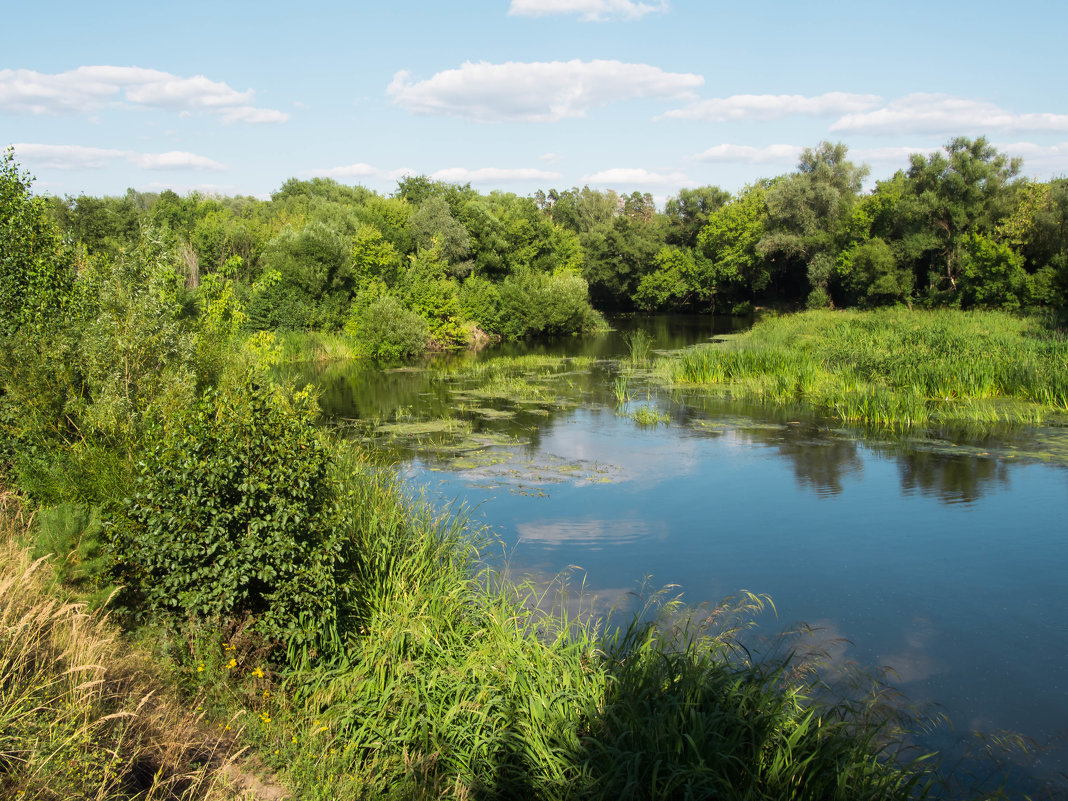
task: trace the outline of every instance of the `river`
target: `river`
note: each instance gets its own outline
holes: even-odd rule
[[[971,436],[946,431],[907,439],[859,434],[794,411],[770,410],[670,388],[655,371],[630,364],[626,333],[639,328],[651,334],[653,357],[730,332],[738,321],[689,317],[621,319],[613,333],[533,345],[511,345],[384,370],[346,363],[307,369],[303,375],[321,386],[323,412],[399,467],[409,483],[436,501],[465,507],[474,524],[490,526],[511,573],[535,577],[570,576],[570,600],[598,613],[634,609],[642,592],[669,585],[689,603],[715,602],[744,590],[770,595],[776,609],[757,618],[755,635],[771,641],[778,632],[806,623],[828,658],[828,675],[855,664],[866,670],[889,668],[889,680],[914,705],[947,715],[956,728],[931,735],[930,745],[953,750],[974,730],[1018,732],[1049,748],[1025,772],[1040,778],[1068,772],[1068,429],[1061,427]]]

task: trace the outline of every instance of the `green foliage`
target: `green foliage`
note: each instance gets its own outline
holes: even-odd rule
[[[1024,259],[1008,245],[979,234],[970,234],[961,238],[961,300],[965,307],[1001,308],[1009,310],[1017,309],[1030,302],[1033,292],[1033,283],[1023,267]]]
[[[440,196],[432,196],[421,202],[409,219],[409,228],[414,245],[421,250],[437,250],[441,257],[448,262],[452,273],[460,276],[465,275],[470,269],[461,265],[470,252],[470,240],[466,228],[452,214],[446,200]]]
[[[147,612],[177,621],[186,619],[215,620],[253,615],[256,631],[267,638],[318,651],[338,649],[346,599],[338,566],[345,561],[346,544],[332,525],[334,494],[330,480],[330,450],[321,432],[313,425],[314,403],[306,391],[287,396],[257,380],[251,372],[239,386],[207,391],[177,422],[142,463],[123,517],[112,520],[117,554],[125,560],[131,600],[138,599]]]
[[[392,295],[384,294],[363,305],[355,308],[345,328],[346,332],[356,340],[360,351],[376,359],[393,360],[425,352],[430,338],[430,331],[425,319],[417,313],[407,308]]]
[[[428,323],[431,336],[439,347],[450,348],[466,344],[466,336],[462,324],[457,281],[447,275],[449,266],[437,249],[419,251],[411,257],[408,268],[400,284],[400,298],[404,304],[424,318]]]
[[[250,317],[255,324],[257,318],[286,320],[292,328],[309,327],[338,328],[342,325],[349,301],[357,286],[353,263],[351,242],[341,233],[321,222],[314,222],[299,231],[289,226],[268,243],[262,256],[265,269],[279,273],[280,281],[271,290],[274,294],[263,296],[271,301],[253,317],[250,304]]]
[[[779,263],[777,280],[780,291],[788,295],[801,293],[803,286],[810,290],[808,301],[810,309],[831,306],[829,291],[830,268],[843,244],[854,204],[868,170],[866,166],[858,167],[846,159],[846,145],[823,142],[815,149],[806,148],[800,157],[798,171],[778,181],[766,191],[768,215],[765,232],[758,244],[758,250],[765,258]]]
[[[982,429],[994,424],[1035,423],[1051,411],[1068,411],[1068,383],[1063,366],[1068,355],[1068,345],[1044,317],[1017,318],[1001,312],[924,312],[900,309],[871,312],[813,312],[763,320],[750,331],[724,345],[687,351],[672,368],[675,381],[724,386],[730,393],[780,405],[803,405],[840,420],[883,428],[906,429],[934,424],[962,425]]]
[[[665,209],[665,215],[668,221],[668,231],[666,241],[670,244],[691,248],[696,245],[698,236],[708,222],[711,215],[731,200],[731,193],[714,186],[706,186],[690,189],[681,189],[678,195],[668,199]]]
[[[770,266],[759,253],[758,245],[764,235],[767,218],[766,189],[761,186],[752,186],[742,191],[739,196],[710,215],[708,223],[698,235],[697,253],[712,264],[716,292],[734,300],[740,295],[761,292],[767,288],[771,280]]]
[[[502,327],[502,302],[498,285],[483,277],[474,275],[467,278],[461,286],[459,297],[462,313],[465,318],[474,321],[484,332],[499,333]]]
[[[854,247],[842,256],[842,260],[848,262],[847,272],[849,286],[862,305],[873,306],[907,300],[912,290],[912,271],[905,265],[900,265],[891,247],[882,238],[874,237]]]
[[[294,286],[284,283],[280,272],[272,269],[264,273],[253,285],[245,305],[248,326],[254,330],[305,330],[310,327],[313,316],[310,298]]]
[[[34,558],[51,557],[55,577],[60,582],[89,600],[93,606],[100,605],[109,598],[115,587],[106,582],[111,567],[99,509],[70,503],[41,508],[36,516],[36,530],[33,543]]]
[[[20,171],[12,150],[8,148],[0,159],[0,338],[6,338],[23,329],[39,332],[56,320],[61,319],[69,301],[76,273],[75,256],[73,250],[63,244],[44,201],[30,195],[31,177]]]
[[[583,278],[573,273],[565,272],[551,275],[529,271],[507,277],[500,285],[501,317],[501,334],[507,339],[518,339],[526,336],[572,334],[592,329],[598,325],[600,317],[591,307],[588,300],[588,286]]]
[[[372,225],[361,225],[353,237],[351,255],[353,279],[353,287],[362,287],[369,281],[378,279],[392,285],[397,280],[401,266],[401,257],[396,248],[382,233],[380,229]]]
[[[907,174],[906,192],[902,210],[907,219],[906,224],[914,236],[925,234],[926,249],[917,257],[917,268],[929,271],[923,277],[928,281],[932,291],[955,299],[962,265],[962,250],[969,235],[990,233],[1009,212],[1014,188],[1012,180],[1020,172],[1021,162],[1001,154],[982,137],[972,140],[959,136],[950,141],[943,150],[927,156],[913,154]]]
[[[202,281],[196,293],[199,312],[195,336],[195,348],[194,361],[198,381],[201,386],[213,385],[218,381],[236,341],[248,319],[243,306],[237,298],[233,284],[216,274],[210,274]]]
[[[102,438],[131,452],[137,449],[147,429],[191,402],[196,384],[195,363],[197,344],[186,310],[187,298],[184,281],[178,272],[175,257],[155,231],[145,231],[136,251],[113,263],[96,259],[79,280],[87,297],[85,312],[88,321],[80,339],[78,363],[84,373],[87,391],[78,412],[82,434]]]

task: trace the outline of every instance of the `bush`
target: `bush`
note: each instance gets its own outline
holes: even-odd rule
[[[208,391],[141,464],[134,493],[123,516],[111,520],[115,544],[125,561],[126,582],[138,594],[127,599],[167,619],[219,620],[252,615],[256,632],[268,638],[320,652],[339,647],[343,598],[339,578],[344,548],[331,523],[335,495],[328,477],[332,457],[325,437],[313,424],[314,401],[304,392],[288,395],[259,384],[251,371],[242,383],[228,391]]]
[[[430,334],[427,322],[417,313],[406,308],[392,295],[382,295],[357,311],[346,326],[346,331],[356,339],[362,351],[374,358],[387,360],[396,359],[424,352],[427,348]]]
[[[487,279],[480,276],[471,276],[465,280],[460,290],[459,298],[463,316],[467,319],[473,321],[484,331],[496,334],[501,330],[501,298],[497,286]]]
[[[529,271],[507,277],[498,290],[501,301],[501,332],[506,338],[515,339],[533,335],[550,335],[571,334],[595,328],[603,319],[590,305],[588,299],[588,284],[582,277],[566,271],[553,275]]]

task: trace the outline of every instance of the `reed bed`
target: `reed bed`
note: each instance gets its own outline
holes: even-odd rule
[[[745,334],[718,345],[686,351],[672,366],[672,380],[677,384],[719,385],[733,394],[779,405],[802,404],[847,423],[902,429],[933,424],[988,425],[998,423],[1035,424],[1051,414],[1068,412],[1068,339],[1041,316],[1019,317],[999,312],[881,310],[869,312],[810,312],[765,320]]]
[[[321,364],[337,361],[350,360],[361,356],[357,343],[350,337],[341,333],[318,331],[281,331],[274,334],[279,351],[280,358],[283,363],[298,363],[309,362]]]

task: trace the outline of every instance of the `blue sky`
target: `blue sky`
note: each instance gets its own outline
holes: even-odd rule
[[[793,169],[800,148],[839,140],[880,179],[907,165],[907,153],[935,149],[955,135],[985,136],[1003,151],[1025,158],[1024,175],[1043,179],[1068,173],[1068,50],[1063,43],[1068,7],[1055,2],[772,0],[730,4],[701,0],[477,0],[466,2],[275,2],[81,3],[39,0],[5,9],[5,43],[0,59],[0,146],[15,144],[17,159],[37,177],[36,191],[55,194],[123,194],[127,188],[267,195],[291,177],[325,176],[389,193],[405,171],[525,194],[540,188],[583,186],[649,192],[661,200],[687,186],[715,184],[730,190]]]

